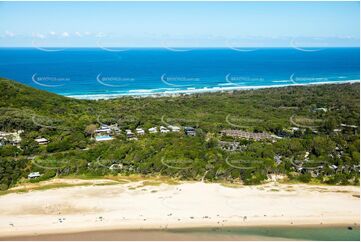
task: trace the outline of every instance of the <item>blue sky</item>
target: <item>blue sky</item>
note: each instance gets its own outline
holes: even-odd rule
[[[0,2],[0,47],[37,46],[90,47],[94,46],[160,47],[164,46],[175,47],[216,47],[233,46],[286,47],[292,45],[307,47],[312,46],[359,46],[359,2],[50,2]]]

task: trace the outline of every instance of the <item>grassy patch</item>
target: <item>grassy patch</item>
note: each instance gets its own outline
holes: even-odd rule
[[[79,186],[83,186],[94,185],[91,183],[81,183],[75,184],[61,183],[57,183],[55,184],[50,184],[35,186],[27,188],[26,187],[22,188],[14,188],[9,190],[3,191],[0,192],[0,195],[4,195],[14,193],[24,193],[34,191],[40,191],[45,190],[62,188]]]
[[[241,188],[244,186],[241,184],[231,183],[227,183],[223,182],[225,183],[220,183],[220,185],[225,187],[232,188]]]

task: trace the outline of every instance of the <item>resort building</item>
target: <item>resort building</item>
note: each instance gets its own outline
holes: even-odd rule
[[[139,135],[144,135],[145,133],[145,131],[141,128],[136,128],[136,133]]]
[[[260,133],[249,132],[240,130],[222,130],[220,133],[225,136],[236,138],[242,138],[250,140],[251,139],[256,141],[265,140],[273,140],[277,137],[264,132]]]
[[[292,127],[291,129],[293,132],[298,131],[301,129],[298,127]]]
[[[110,134],[111,130],[108,126],[104,125],[101,125],[101,127],[99,129],[95,130],[95,133],[98,134]]]
[[[28,179],[34,179],[39,177],[42,175],[38,172],[32,172],[28,175]]]
[[[40,145],[45,145],[49,143],[49,141],[45,138],[38,138],[34,140]]]
[[[95,130],[95,133],[99,135],[110,134],[119,134],[120,132],[120,130],[117,124],[110,125],[102,124],[101,123],[101,127],[99,129]]]
[[[128,129],[125,131],[126,133],[127,138],[134,138],[135,136],[135,134],[129,129]]]
[[[171,131],[163,126],[160,126],[160,132],[163,133],[167,133]]]
[[[151,133],[157,133],[158,131],[157,127],[153,127],[148,129],[149,133],[153,134]]]
[[[191,127],[185,127],[184,130],[185,134],[189,136],[196,136],[196,132],[195,128]]]
[[[19,145],[21,141],[22,140],[20,136],[24,131],[22,130],[17,130],[19,131],[11,132],[4,132],[0,131],[0,144],[4,144],[2,145],[8,144],[15,145]]]
[[[118,126],[118,124],[111,124],[113,125],[109,125],[108,127],[111,131],[113,134],[120,134],[120,130]]]
[[[341,124],[341,127],[352,128],[356,129],[359,127],[355,125],[353,125]]]
[[[169,125],[167,126],[168,128],[169,129],[173,132],[180,132],[180,130],[181,128],[177,126]]]

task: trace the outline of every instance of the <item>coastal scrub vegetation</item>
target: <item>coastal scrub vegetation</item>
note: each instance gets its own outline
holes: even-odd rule
[[[30,180],[36,182],[51,178],[77,175],[85,177],[101,177],[120,174],[162,175],[186,180],[225,181],[243,184],[260,184],[274,175],[279,175],[290,181],[335,184],[359,184],[360,147],[359,124],[360,96],[359,83],[309,86],[294,86],[278,88],[184,95],[173,97],[124,97],[108,100],[77,100],[42,91],[5,79],[0,79],[0,131],[7,132],[22,130],[20,143],[16,146],[5,142],[0,145],[0,190],[5,190],[15,185],[30,173],[36,171],[42,173],[41,177]],[[128,139],[124,131],[128,129],[133,130],[140,127],[146,129],[161,125],[166,126],[171,125],[195,127],[197,135],[193,137],[180,132],[149,134],[139,136],[137,140]],[[102,124],[116,124],[121,131],[111,141],[99,142],[94,141],[94,130]],[[257,140],[221,135],[220,132],[225,129],[246,131],[250,133],[267,133],[276,138]],[[48,145],[40,145],[34,140],[40,136],[50,141]],[[235,149],[225,149],[220,142],[232,145],[237,144]]]

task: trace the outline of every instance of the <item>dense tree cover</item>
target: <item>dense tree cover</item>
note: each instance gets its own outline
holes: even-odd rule
[[[25,175],[27,171],[26,167],[28,162],[27,160],[21,159],[17,159],[5,157],[1,157],[0,160],[0,191],[8,189],[10,187],[15,185],[19,179]]]
[[[0,130],[7,131],[23,129],[22,140],[19,148],[8,145],[0,147],[1,171],[1,189],[6,189],[31,171],[39,171],[44,175],[39,179],[45,179],[57,175],[83,174],[99,176],[118,173],[162,174],[182,179],[218,181],[226,180],[248,184],[256,184],[262,182],[272,173],[287,175],[291,179],[303,182],[315,181],[332,184],[359,184],[359,174],[356,168],[359,164],[359,84],[349,84],[290,87],[189,95],[174,97],[141,98],[125,97],[109,100],[92,101],[71,99],[31,88],[12,81],[0,79]],[[91,138],[94,129],[102,123],[117,123],[121,129],[141,127],[145,129],[155,126],[168,125],[192,126],[197,128],[197,137],[188,137],[182,133],[148,134],[135,141],[127,140],[123,132],[112,141],[101,143],[94,143]],[[275,141],[250,141],[220,136],[219,131],[224,128],[245,130],[255,132],[266,132],[284,137]],[[241,143],[242,150],[231,152],[220,149],[218,140],[236,141]],[[45,137],[51,141],[47,146],[40,146],[33,140],[38,137]],[[281,163],[277,164],[274,156],[281,156]],[[323,166],[316,173],[311,169]],[[337,166],[337,170],[330,168],[331,164]],[[301,166],[309,169],[297,170]],[[291,126],[300,128],[292,131]],[[357,128],[342,125],[356,125]],[[326,107],[327,111],[319,110]]]

